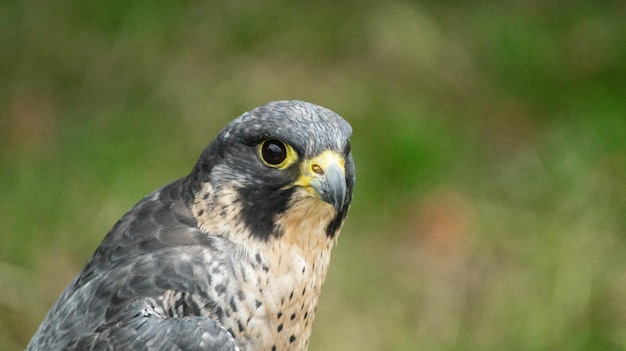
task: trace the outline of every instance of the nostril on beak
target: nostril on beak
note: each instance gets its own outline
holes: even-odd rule
[[[311,169],[312,169],[313,172],[320,175],[324,175],[325,173],[323,169],[318,165],[317,164],[313,164]]]

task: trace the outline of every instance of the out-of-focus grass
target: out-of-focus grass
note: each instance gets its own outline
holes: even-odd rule
[[[359,176],[352,213],[336,249],[316,322],[310,350],[547,350],[626,349],[626,69],[626,8],[619,2],[520,3],[488,3],[390,2],[298,3],[232,2],[220,5],[190,1],[171,6],[147,1],[86,3],[64,0],[53,2],[4,1],[0,5],[0,225],[0,342],[5,350],[22,350],[53,301],[91,254],[112,224],[144,194],[188,172],[202,149],[228,121],[244,111],[271,100],[299,98],[327,106],[350,120],[354,126],[353,147]]]

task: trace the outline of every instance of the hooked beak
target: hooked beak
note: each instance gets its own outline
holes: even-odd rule
[[[347,187],[345,175],[344,158],[342,155],[331,151],[325,151],[303,163],[300,176],[294,184],[298,186],[302,186],[314,196],[332,205],[337,212],[341,211],[344,207],[347,195]]]

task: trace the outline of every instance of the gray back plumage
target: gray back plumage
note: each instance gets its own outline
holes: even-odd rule
[[[211,278],[218,270],[211,274],[203,261],[199,259],[207,253],[213,257],[216,266],[229,264],[228,253],[223,251],[226,244],[216,249],[217,242],[224,239],[208,236],[197,229],[194,219],[182,199],[183,180],[179,180],[154,192],[143,199],[134,207],[113,227],[82,272],[72,281],[52,308],[29,345],[27,350],[108,350],[113,344],[124,349],[167,350],[190,350],[199,349],[231,350],[236,348],[231,336],[211,319],[195,317],[187,317],[173,320],[164,318],[180,315],[185,316],[199,316],[211,314],[208,293]],[[180,293],[178,304],[180,311],[164,309],[166,303],[158,298],[167,291],[176,291]],[[155,314],[163,314],[162,318],[146,318]],[[98,326],[107,326],[102,334],[98,330]],[[198,305],[203,296],[207,305]],[[197,298],[185,300],[185,295]]]

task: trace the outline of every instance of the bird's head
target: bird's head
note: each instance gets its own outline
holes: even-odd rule
[[[188,179],[188,203],[194,207],[194,214],[200,223],[208,232],[245,232],[249,236],[264,240],[281,236],[288,226],[303,222],[323,227],[326,236],[332,238],[336,236],[347,214],[351,202],[355,175],[354,164],[350,149],[351,126],[337,114],[320,106],[300,101],[278,101],[264,105],[242,115],[230,123],[206,149]],[[229,223],[237,223],[238,228],[231,228]]]

